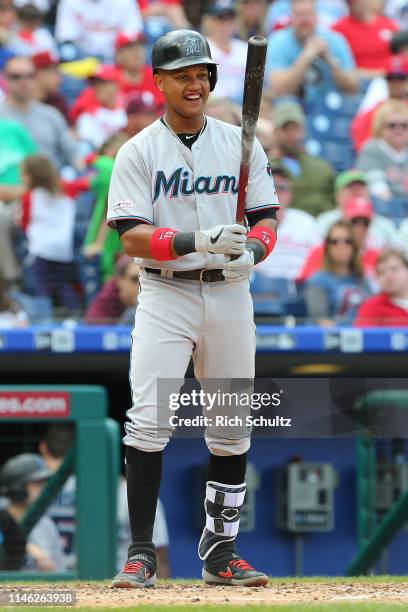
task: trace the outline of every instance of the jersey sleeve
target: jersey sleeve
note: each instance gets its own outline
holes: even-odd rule
[[[265,153],[259,141],[255,138],[251,159],[245,212],[259,212],[271,208],[279,209],[279,205],[271,169]]]
[[[130,142],[121,148],[116,158],[113,169],[109,190],[108,203],[107,222],[110,227],[116,228],[116,220],[132,219],[144,222],[144,223],[153,224],[153,210],[151,190],[151,180],[148,175],[145,164],[137,148]]]

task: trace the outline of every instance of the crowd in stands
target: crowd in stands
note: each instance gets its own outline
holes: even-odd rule
[[[106,225],[106,202],[114,159],[122,144],[165,113],[164,99],[152,80],[150,49],[160,35],[175,28],[197,28],[208,38],[213,58],[218,64],[218,83],[208,102],[206,114],[239,126],[248,37],[260,33],[268,38],[267,60],[257,136],[267,154],[281,204],[276,248],[270,257],[255,268],[251,284],[256,315],[281,322],[289,315],[319,325],[406,325],[408,318],[407,260],[408,243],[408,0],[91,0],[0,0],[0,327],[21,327],[38,322],[69,318],[88,324],[131,324],[138,290],[139,267],[125,257],[117,232]]]

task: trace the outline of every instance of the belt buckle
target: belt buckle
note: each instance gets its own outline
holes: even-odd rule
[[[204,279],[204,274],[209,270],[205,269],[203,269],[200,272],[200,274],[199,278],[200,282],[210,282]]]

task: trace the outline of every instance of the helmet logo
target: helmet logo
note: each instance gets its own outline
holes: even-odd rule
[[[197,38],[186,38],[183,44],[186,50],[186,56],[188,56],[201,53],[200,52],[199,43],[199,39]]]

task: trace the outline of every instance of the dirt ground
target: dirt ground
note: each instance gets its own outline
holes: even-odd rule
[[[408,582],[377,582],[373,583],[323,582],[284,582],[274,581],[266,588],[224,587],[225,586],[213,587],[202,584],[190,584],[158,583],[155,589],[137,590],[111,589],[107,583],[93,584],[71,582],[63,584],[53,585],[18,586],[14,584],[1,584],[0,591],[14,589],[21,593],[26,590],[48,591],[68,589],[76,591],[76,607],[134,607],[142,604],[169,605],[196,605],[205,604],[258,605],[300,603],[333,603],[370,602],[404,603],[408,606]]]

